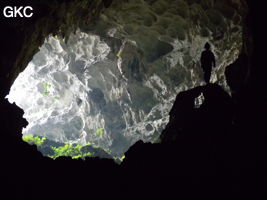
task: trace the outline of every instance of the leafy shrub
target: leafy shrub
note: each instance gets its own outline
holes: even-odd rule
[[[51,85],[49,83],[45,82],[43,84],[44,89],[43,94],[45,95],[49,95],[49,88],[51,88]]]
[[[104,131],[104,129],[102,128],[100,128],[96,130],[96,134],[100,136],[102,136]]]
[[[46,137],[33,136],[32,134],[27,134],[29,135],[24,135],[22,136],[22,140],[30,144],[34,144],[38,146],[41,146],[44,142],[46,139]]]
[[[67,157],[72,157],[73,159],[84,158],[88,156],[92,156],[93,154],[89,152],[83,153],[81,150],[81,149],[83,146],[78,144],[74,145],[70,144],[66,144],[63,146],[57,147],[51,146],[51,147],[54,151],[54,155],[50,156],[50,157],[55,159],[56,158],[64,156]]]

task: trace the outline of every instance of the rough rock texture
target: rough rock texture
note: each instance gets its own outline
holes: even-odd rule
[[[230,96],[219,86],[215,84],[211,84],[206,86],[197,87],[193,89],[179,93],[176,98],[175,102],[170,112],[170,120],[163,132],[161,136],[161,144],[145,144],[140,141],[130,148],[122,165],[138,171],[137,173],[155,173],[160,169],[164,169],[165,175],[169,176],[190,177],[194,174],[196,177],[207,176],[215,183],[224,182],[224,177],[218,177],[216,178],[216,173],[223,168],[221,162],[224,160],[226,168],[232,163],[234,168],[239,167],[232,161],[238,152],[234,151],[235,145],[240,146],[237,142],[238,134],[233,132],[232,125],[232,119],[234,115],[234,105]],[[199,108],[195,108],[194,104],[195,100],[201,93],[203,93],[205,99]]]
[[[198,142],[202,139],[207,136],[212,137],[219,137],[220,134],[225,135],[227,134],[227,128],[231,127],[233,115],[233,104],[232,100],[229,95],[222,90],[218,85],[206,85],[208,86],[197,87],[191,90],[184,92],[180,92],[177,96],[174,104],[170,112],[170,121],[161,135],[161,143],[178,143],[188,141],[188,143],[192,142],[193,143]],[[195,100],[202,92],[204,99],[202,104],[197,108],[194,106]],[[213,133],[216,129],[216,134]]]
[[[133,1],[123,3],[119,1],[115,1],[108,9],[103,12],[95,27],[89,29],[104,37],[106,35],[123,40],[129,47],[121,53],[122,59],[122,71],[128,79],[129,63],[134,58],[128,56],[127,51],[130,47],[132,55],[134,50],[139,56],[139,61],[144,65],[144,69],[140,69],[140,72],[145,71],[149,76],[161,69],[160,77],[168,87],[175,88],[183,83],[189,88],[197,85],[202,81],[202,76],[199,64],[199,58],[205,42],[209,41],[211,43],[217,59],[218,67],[214,75],[213,80],[218,82],[225,88],[227,87],[224,78],[224,68],[234,60],[238,55],[242,46],[242,23],[247,11],[246,4],[242,1],[204,1],[200,3],[196,1],[185,1],[181,0],[173,1],[157,1]],[[180,77],[171,77],[179,73]],[[131,46],[138,46],[135,51]]]
[[[99,15],[99,14],[105,7],[110,5],[107,0],[100,1],[96,0],[88,1],[84,0],[80,1],[75,0],[67,1],[63,0],[59,2],[51,0],[31,1],[32,0],[16,1],[11,2],[9,1],[3,0],[0,5],[2,10],[6,5],[25,5],[23,6],[31,5],[34,10],[34,14],[32,18],[5,18],[1,14],[1,23],[6,27],[2,31],[3,36],[1,39],[1,44],[5,46],[5,50],[1,56],[1,81],[8,80],[10,85],[11,85],[20,72],[23,71],[31,60],[33,55],[38,51],[39,47],[43,44],[46,37],[50,34],[66,37],[78,27],[82,26],[83,24],[87,24],[92,20],[96,19]],[[18,40],[9,41],[4,38],[14,37]],[[9,60],[8,58],[13,58]]]
[[[234,104],[235,122],[230,131],[229,140],[223,141],[221,146],[224,147],[220,157],[213,156],[219,145],[210,145],[208,149],[200,142],[198,146],[190,145],[144,144],[140,142],[130,149],[122,166],[115,165],[112,160],[92,158],[88,158],[84,161],[67,158],[62,158],[55,161],[42,156],[40,152],[36,151],[36,147],[27,144],[21,140],[21,128],[26,124],[22,117],[23,111],[16,106],[11,104],[4,99],[11,85],[11,77],[6,77],[4,71],[11,72],[11,65],[4,64],[13,63],[17,56],[16,44],[20,42],[20,38],[13,34],[18,26],[10,27],[9,38],[5,33],[5,29],[1,29],[1,81],[0,98],[1,122],[1,169],[0,178],[1,186],[0,190],[1,199],[62,199],[84,199],[94,197],[98,199],[144,199],[190,199],[205,198],[218,199],[222,198],[229,199],[228,197],[260,199],[266,194],[265,184],[266,180],[266,120],[265,116],[266,112],[266,70],[265,66],[266,60],[266,31],[261,23],[266,17],[266,8],[263,2],[251,0],[249,4],[250,12],[245,28],[251,31],[243,39],[250,53],[246,54],[251,63],[244,68],[235,64],[239,70],[233,70],[229,80],[234,83],[240,71],[249,78],[240,77],[240,80],[245,80],[241,88],[235,87],[237,99]],[[27,30],[28,26],[22,24],[20,32]],[[13,49],[13,53],[11,58],[8,56]],[[215,136],[219,129],[214,129]],[[228,148],[231,141],[233,148]]]
[[[229,93],[224,75],[224,68],[236,59],[242,47],[242,24],[246,11],[246,6],[243,1],[234,2],[230,1],[208,1],[199,3],[187,1],[115,1],[101,13],[99,18],[92,23],[86,23],[90,18],[81,11],[76,15],[76,10],[88,8],[89,4],[85,2],[79,3],[72,12],[66,10],[67,14],[66,23],[59,27],[58,37],[49,36],[26,69],[15,82],[10,92],[9,101],[14,102],[25,111],[25,117],[29,123],[28,127],[22,133],[44,136],[51,140],[63,143],[95,144],[108,151],[114,156],[122,156],[127,149],[138,140],[149,141],[155,141],[168,121],[168,114],[177,92],[204,84],[199,59],[205,43],[210,41],[217,60],[217,67],[213,73],[212,81],[222,85]],[[73,23],[78,17],[77,26],[82,29],[73,34],[66,32],[75,28],[67,26]],[[57,12],[60,17],[70,5],[63,3],[58,7],[63,13]],[[101,9],[101,4],[96,1],[94,7]],[[97,134],[101,128],[101,134]]]

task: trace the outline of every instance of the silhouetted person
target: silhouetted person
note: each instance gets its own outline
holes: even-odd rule
[[[202,52],[201,57],[201,66],[204,72],[204,79],[207,84],[209,83],[211,75],[212,67],[216,68],[215,61],[215,57],[211,50],[210,49],[210,44],[207,42],[204,47],[206,49]]]

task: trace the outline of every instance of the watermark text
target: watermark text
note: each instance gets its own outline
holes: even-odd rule
[[[30,6],[6,6],[3,10],[3,15],[7,18],[15,18],[19,17],[21,18],[26,17],[24,18],[29,18],[33,16],[33,8]]]

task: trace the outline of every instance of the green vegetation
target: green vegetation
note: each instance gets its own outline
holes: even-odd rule
[[[124,155],[120,157],[115,157],[115,160],[120,161],[118,162],[122,162],[125,158],[125,155]]]
[[[30,144],[34,144],[38,146],[41,146],[44,142],[46,139],[45,137],[34,136],[31,134],[26,135],[22,136],[22,140]]]
[[[43,94],[45,95],[49,95],[49,88],[51,88],[51,85],[49,83],[45,82],[43,83],[44,89]]]
[[[96,130],[96,134],[100,136],[102,136],[104,132],[104,129],[102,128],[100,128]]]
[[[119,58],[121,57],[121,52],[120,51],[115,55]]]
[[[55,159],[62,156],[69,157],[71,157],[73,159],[83,158],[84,159],[86,157],[94,155],[92,154],[94,153],[86,152],[88,153],[83,153],[81,150],[83,146],[78,144],[74,145],[70,144],[65,144],[64,146],[56,147],[50,146],[54,151],[54,155],[50,156],[51,158]]]
[[[68,156],[74,159],[83,158],[90,156],[93,156],[93,153],[89,152],[82,152],[81,150],[84,146],[77,144],[71,145],[73,144],[66,144],[63,146],[55,147],[50,145],[49,147],[54,151],[53,155],[50,155],[51,158],[55,159],[62,156]],[[23,141],[28,143],[30,144],[34,144],[38,147],[48,146],[45,144],[46,138],[46,137],[33,136],[32,134],[27,134],[29,135],[24,135],[22,138]],[[88,144],[86,145],[90,145],[92,144]]]
[[[45,155],[53,159],[55,159],[59,157],[70,157],[73,159],[84,159],[87,157],[91,157],[96,153],[91,151],[96,151],[105,156],[105,158],[111,158],[111,151],[108,149],[104,149],[97,145],[93,143],[88,143],[84,145],[76,144],[65,144],[60,146],[60,145],[55,144],[51,145],[51,141],[47,140],[46,137],[33,136],[32,134],[22,136],[22,140],[30,144],[35,144],[38,148],[39,150],[44,149],[48,150],[51,153],[45,154]],[[118,163],[122,162],[125,157],[124,155],[120,157],[113,157],[114,160]],[[100,128],[96,130],[97,134],[103,134],[103,128]]]
[[[50,94],[49,89],[50,88],[53,86],[47,82],[43,82],[43,87],[44,89],[42,93],[44,95],[49,96],[55,99],[58,100],[61,98],[57,96],[52,97],[51,95]]]

